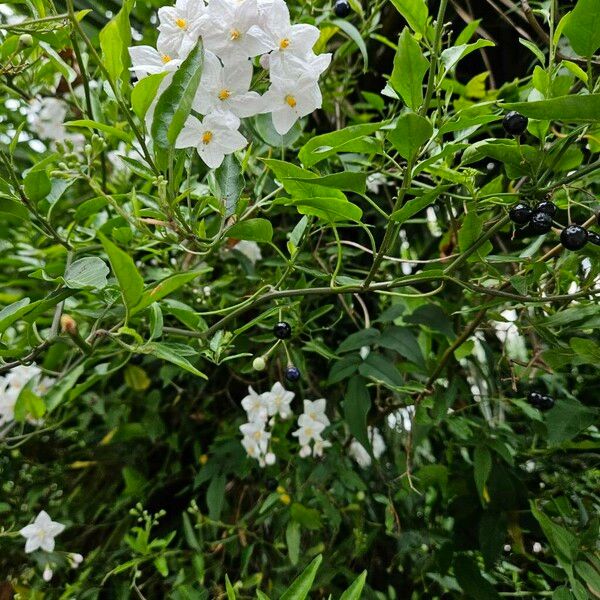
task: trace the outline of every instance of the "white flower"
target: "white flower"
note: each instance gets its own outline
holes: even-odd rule
[[[276,457],[274,453],[270,452],[268,452],[265,456],[264,458],[265,464],[270,466],[274,465],[276,461]]]
[[[319,399],[314,401],[304,400],[304,414],[313,420],[322,423],[324,427],[330,424],[329,420],[325,413],[326,405],[326,399]]]
[[[244,438],[249,438],[255,442],[261,454],[266,453],[271,434],[264,429],[265,424],[263,423],[250,422],[240,426],[240,430],[244,436]]]
[[[371,456],[361,443],[360,444],[355,438],[351,443],[349,449],[349,454],[362,468],[366,468],[370,466],[372,461]],[[378,429],[374,427],[368,426],[368,435],[371,445],[374,457],[377,459],[382,455],[386,448],[385,442]]]
[[[262,453],[260,449],[259,444],[253,438],[244,436],[242,440],[242,445],[246,451],[247,455],[252,458],[258,460],[262,457]]]
[[[299,452],[299,456],[302,458],[306,458],[310,456],[311,454],[311,449],[309,445],[304,445],[306,446],[302,446]]]
[[[381,186],[387,185],[387,180],[386,176],[382,173],[371,173],[366,179],[366,186],[368,191],[375,194],[379,193]]]
[[[316,439],[320,439],[321,432],[325,429],[325,425],[321,422],[311,418],[305,414],[301,414],[298,420],[299,428],[291,434],[298,438],[299,442],[302,447],[308,446],[310,442]]]
[[[256,0],[210,0],[207,12],[201,19],[201,34],[206,49],[216,54],[225,62],[232,62],[256,56],[269,50],[268,46],[254,36],[248,35],[248,30],[258,23],[258,9]]]
[[[77,553],[70,553],[68,556],[71,568],[76,569],[77,569],[82,562],[83,562],[84,558],[81,554]]]
[[[286,3],[281,0],[270,1],[268,8],[259,5],[260,24],[249,28],[248,35],[257,39],[270,50],[283,56],[294,55],[303,58],[311,52],[320,35],[318,28],[311,25],[303,24],[291,25],[289,11]]]
[[[251,62],[245,60],[233,63],[226,63],[224,67],[216,55],[207,51],[205,55],[204,66],[200,85],[196,94],[193,105],[194,110],[204,115],[219,110],[229,111],[238,117],[242,118],[258,114],[262,107],[261,97],[258,93],[249,91],[252,78],[253,68]]]
[[[327,440],[319,438],[314,441],[312,453],[314,457],[322,457],[325,449],[331,447],[331,443]]]
[[[247,396],[243,398],[241,404],[247,414],[249,422],[258,423],[262,423],[266,422],[268,415],[267,401],[264,394],[259,394],[250,386],[248,389],[249,392]]]
[[[266,398],[267,408],[269,416],[274,416],[279,415],[282,419],[286,419],[290,417],[292,413],[290,407],[291,402],[295,396],[294,392],[286,390],[281,383],[276,382],[269,393],[265,394]]]
[[[41,511],[36,518],[33,523],[21,529],[19,533],[26,538],[25,552],[30,553],[40,548],[45,551],[52,552],[55,547],[55,537],[59,535],[65,528],[65,526],[57,522],[52,521],[50,517],[45,511]]]
[[[320,89],[315,79],[309,76],[305,76],[298,79],[281,79],[277,77],[272,78],[272,84],[263,97],[263,107],[262,112],[271,112],[274,128],[280,135],[284,135],[290,130],[297,120],[309,114],[322,106],[322,97]]]
[[[46,565],[46,566],[43,572],[43,580],[46,582],[52,581],[51,580],[53,576],[53,572],[49,565]]]
[[[225,156],[243,148],[247,144],[247,140],[239,133],[238,128],[240,124],[239,119],[229,112],[215,112],[208,115],[201,121],[193,116],[188,117],[184,127],[175,144],[176,148],[184,148],[195,147],[199,155],[209,168],[216,168],[221,165]]]
[[[537,553],[535,554],[542,552],[543,547],[542,547],[541,543],[537,542],[535,542],[532,547],[533,553]]]
[[[180,65],[182,60],[175,55],[169,53],[167,49],[160,46],[156,49],[150,46],[135,46],[129,48],[132,65],[129,70],[134,71],[137,78],[141,79],[147,75],[175,71]]]
[[[302,79],[311,79],[316,83],[322,73],[327,69],[331,62],[332,57],[331,53],[315,55],[312,51],[304,57],[299,57],[293,54],[273,53],[262,56],[260,62],[262,67],[270,70],[270,77],[271,81],[278,79],[289,79],[293,80]]]
[[[27,112],[27,119],[29,123],[31,131],[44,140],[50,140],[57,142],[70,141],[75,145],[82,146],[85,140],[83,135],[68,132],[64,124],[68,109],[68,105],[63,100],[52,97],[44,97],[39,99],[34,99],[29,106]]]
[[[27,384],[35,380],[32,385],[32,391],[39,396],[43,396],[53,384],[55,380],[51,378],[47,377],[40,378],[41,374],[41,370],[35,365],[25,366],[21,365],[11,370],[6,376],[0,378],[0,426],[8,423],[14,420],[15,405],[21,392]]]
[[[204,0],[177,0],[175,6],[160,8],[158,12],[160,23],[158,27],[159,33],[157,45],[165,49],[166,53],[181,57],[187,56],[198,40],[200,33],[200,19],[206,11]]]
[[[259,246],[256,242],[245,240],[241,240],[232,248],[241,253],[254,265],[255,265],[258,260],[262,259],[261,251]]]

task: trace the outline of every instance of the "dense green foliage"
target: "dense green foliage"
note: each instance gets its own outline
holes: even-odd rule
[[[0,412],[10,394],[10,373],[32,363],[42,370],[35,383],[22,386],[9,420],[0,414],[0,598],[166,598],[194,600],[221,598],[350,599],[551,597],[555,600],[600,598],[600,455],[599,404],[600,246],[594,243],[600,204],[600,0],[487,3],[498,9],[481,22],[468,1],[351,0],[351,15],[339,19],[328,2],[288,2],[293,22],[317,24],[321,33],[314,52],[333,52],[332,63],[320,80],[324,106],[280,136],[266,113],[243,120],[242,131],[251,143],[211,171],[193,150],[174,149],[203,70],[202,45],[195,46],[163,93],[161,73],[136,82],[130,75],[129,45],[155,42],[157,0],[126,0],[109,14],[51,0],[26,0],[0,12],[0,377]],[[262,467],[244,451],[239,427],[247,420],[241,403],[250,385],[261,394],[278,382],[294,392],[293,419],[276,421],[271,434],[276,462]],[[304,400],[327,399],[324,456],[301,458],[294,425]],[[53,552],[26,553],[20,532],[42,509],[64,526]],[[508,211],[520,201],[532,207],[549,200],[559,208],[543,234],[512,222]],[[580,251],[561,246],[561,230],[571,223],[585,226],[592,236]],[[530,118],[523,136],[508,135],[501,124],[508,110]],[[62,102],[46,123],[35,105],[48,96]],[[278,320],[291,324],[291,338],[278,341],[272,333]],[[553,407],[527,401],[531,391],[554,398]],[[299,382],[285,381],[289,364],[301,370]],[[252,88],[264,93],[267,83],[259,73]],[[84,555],[77,570],[69,552]],[[516,62],[501,68],[503,52]],[[47,565],[54,571],[51,581],[42,580]]]

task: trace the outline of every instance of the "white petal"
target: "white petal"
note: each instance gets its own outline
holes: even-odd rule
[[[53,552],[55,547],[55,541],[53,537],[49,536],[45,536],[41,541],[40,546],[41,549],[47,552]]]
[[[40,543],[39,538],[35,537],[37,538],[28,538],[26,542],[25,548],[25,552],[28,553],[34,552],[36,550],[40,547]]]
[[[184,148],[195,147],[201,139],[202,133],[205,130],[202,124],[195,116],[189,116],[175,143],[175,147],[179,149]]]
[[[224,159],[224,153],[220,149],[218,145],[214,143],[210,143],[208,144],[201,144],[198,148],[198,152],[200,156],[205,163],[208,167],[214,169],[219,167],[222,163]]]

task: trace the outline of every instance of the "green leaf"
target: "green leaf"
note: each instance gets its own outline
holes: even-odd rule
[[[577,573],[585,582],[595,598],[600,598],[600,574],[590,563],[582,561],[577,561],[575,564],[575,569]]]
[[[206,375],[194,367],[173,345],[155,342],[150,342],[137,350],[145,354],[149,354],[176,365],[189,372],[205,379],[209,379]]]
[[[383,355],[371,352],[364,362],[359,366],[359,373],[365,377],[369,378],[388,386],[394,389],[403,385],[404,383],[403,377],[393,363]]]
[[[482,140],[473,144],[467,148],[463,154],[462,160],[462,164],[465,165],[480,161],[483,157],[489,157],[500,162],[504,163],[507,174],[510,178],[514,178],[522,176],[529,176],[539,168],[544,159],[544,154],[532,146],[523,144],[519,145],[515,142],[510,140]]]
[[[25,194],[32,202],[37,202],[47,197],[51,190],[51,182],[45,170],[38,170],[36,171],[31,171],[24,177],[24,188]]]
[[[226,591],[228,600],[236,600],[236,596],[235,591],[229,579],[228,575],[225,575],[225,577]]]
[[[421,367],[425,367],[425,361],[417,339],[413,332],[409,328],[396,326],[389,326],[383,331],[381,336],[377,341],[378,345],[387,348],[396,352],[408,360]]]
[[[362,591],[364,587],[366,580],[367,574],[366,570],[359,575],[349,588],[344,591],[339,600],[360,600],[362,595]]]
[[[142,296],[144,284],[142,278],[139,273],[131,256],[122,250],[101,233],[97,233],[107,254],[113,271],[118,281],[126,307],[130,310],[134,308]]]
[[[562,96],[545,100],[526,102],[507,103],[502,105],[502,108],[508,110],[514,110],[530,118],[545,120],[554,120],[579,123],[586,122],[600,122],[600,94],[590,94],[588,95],[574,95]]]
[[[334,174],[319,177],[311,173],[311,177],[302,176],[285,178],[282,182],[284,185],[290,181],[303,182],[308,182],[313,185],[340,190],[349,191],[359,194],[365,194],[366,190],[366,182],[367,174],[358,172],[348,171],[342,171]],[[304,173],[310,173],[308,170]]]
[[[15,322],[32,310],[37,303],[38,302],[31,304],[30,298],[26,297],[19,300],[3,308],[0,312],[0,334],[2,333]]]
[[[225,475],[219,474],[212,478],[206,493],[206,500],[209,511],[209,517],[213,520],[218,520],[224,507],[226,479]]]
[[[240,164],[236,157],[232,153],[225,156],[223,163],[214,171],[215,180],[217,187],[217,195],[222,202],[225,209],[225,216],[228,217],[235,213],[237,208],[237,203],[244,189],[245,183]]]
[[[3,215],[4,219],[8,215],[16,218],[20,220],[29,221],[30,217],[29,212],[25,206],[8,198],[4,198],[0,197],[0,215]]]
[[[368,53],[366,45],[361,34],[356,27],[346,20],[342,19],[335,19],[331,22],[341,30],[356,44],[360,51],[363,58],[363,72],[367,72],[369,63],[368,58]]]
[[[458,239],[461,252],[464,252],[474,245],[476,241],[480,238],[483,232],[484,222],[483,217],[478,216],[473,208],[464,218],[462,226],[458,233]],[[492,251],[493,245],[487,240],[470,258],[470,260],[480,260]]]
[[[63,278],[66,286],[72,289],[83,289],[87,288],[102,289],[107,285],[107,277],[109,273],[109,268],[103,260],[97,257],[86,257],[74,261],[66,270]]]
[[[291,564],[296,565],[299,560],[301,535],[300,534],[300,524],[296,521],[291,520],[286,527],[286,543]]]
[[[131,104],[134,111],[140,120],[143,120],[150,106],[157,96],[161,82],[166,76],[168,72],[163,72],[147,76],[140,80],[134,87],[131,93]]]
[[[66,375],[59,380],[44,397],[48,413],[52,411],[60,405],[64,400],[67,394],[75,385],[78,379],[85,370],[85,364],[79,364],[79,365],[69,370]]]
[[[193,100],[199,85],[202,73],[204,52],[202,44],[200,40],[175,73],[170,84],[161,95],[156,105],[151,129],[152,137],[158,147],[166,149],[174,146],[175,142],[185,123],[190,113]]]
[[[423,144],[430,138],[433,133],[433,128],[431,124],[427,119],[412,112],[409,112],[402,115],[398,120],[395,128],[389,132],[387,137],[401,156],[408,160],[413,158]]]
[[[403,16],[408,24],[415,32],[420,34],[425,37],[427,32],[428,10],[425,0],[392,0],[392,2],[401,15]]]
[[[548,434],[548,442],[553,445],[560,444],[575,438],[578,434],[592,425],[598,420],[600,413],[596,410],[586,406],[577,401],[573,400],[561,399],[546,415],[546,423]]]
[[[292,198],[286,201],[286,204],[295,206],[300,214],[311,215],[316,216],[330,222],[345,221],[354,221],[359,222],[362,217],[362,210],[357,206],[349,201],[331,197],[325,198],[310,198],[296,199]]]
[[[354,152],[367,153],[376,151],[378,144],[367,137],[379,130],[385,123],[381,122],[349,126],[340,130],[325,134],[313,137],[301,148],[298,155],[303,165],[307,167],[310,167],[326,159],[331,156],[340,152]]]
[[[307,529],[312,530],[320,529],[322,525],[320,513],[315,509],[306,507],[299,503],[295,502],[290,506],[290,515],[292,519]]]
[[[578,542],[576,536],[563,527],[553,522],[546,514],[542,512],[531,501],[531,511],[543,531],[558,559],[561,565],[571,565],[575,560],[578,550]]]
[[[267,243],[271,241],[273,236],[273,228],[269,220],[261,218],[254,218],[241,221],[233,225],[226,233],[227,237],[242,240],[248,240]]]
[[[43,399],[34,393],[29,387],[25,387],[21,392],[18,397],[14,407],[14,417],[17,422],[24,423],[27,418],[32,418],[37,420],[42,418],[46,411],[46,406]]]
[[[467,596],[476,600],[500,600],[501,597],[491,584],[483,577],[473,558],[463,555],[455,557],[454,564],[454,573],[459,584]]]
[[[596,365],[600,364],[600,346],[590,339],[580,338],[571,338],[569,342],[570,346],[577,355],[581,363]]]
[[[120,79],[122,75],[124,80],[128,79],[127,75],[127,71],[130,61],[128,49],[131,44],[131,28],[129,22],[129,13],[131,8],[132,2],[128,0],[117,14],[99,33],[100,46],[102,51],[103,62],[110,76],[113,81]]]
[[[85,128],[102,131],[119,139],[129,144],[133,139],[134,135],[116,127],[88,119],[81,119],[79,120],[74,120],[65,122],[65,125],[69,127],[80,128]]]
[[[371,452],[371,444],[368,436],[367,423],[367,415],[371,407],[371,397],[364,378],[356,375],[348,382],[347,390],[343,404],[344,418],[352,435],[367,451]]]
[[[476,485],[480,498],[483,499],[485,486],[491,472],[492,464],[492,459],[490,451],[486,446],[479,445],[475,447],[474,456],[474,477]]]
[[[281,597],[280,600],[305,600],[310,592],[314,580],[319,567],[322,561],[322,556],[320,555],[313,560],[303,572],[291,585]]]
[[[581,56],[588,57],[592,57],[600,47],[600,3],[596,0],[578,0],[577,4],[566,21],[563,31],[565,35],[569,40],[574,50]]]
[[[424,57],[419,44],[410,33],[408,29],[405,28],[400,35],[390,82],[395,91],[399,94],[407,106],[415,110],[423,103],[423,78],[429,67],[429,61]]]
[[[425,208],[432,204],[438,197],[438,196],[451,186],[446,185],[442,185],[416,198],[406,201],[404,205],[390,216],[390,219],[400,224],[404,223]]]
[[[496,46],[495,44],[488,40],[480,39],[475,42],[468,44],[463,44],[448,48],[442,52],[440,57],[446,72],[450,71],[464,58],[471,53],[484,47]]]

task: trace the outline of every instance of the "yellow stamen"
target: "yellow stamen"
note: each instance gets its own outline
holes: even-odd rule
[[[213,137],[213,133],[211,131],[207,131],[203,133],[202,140],[203,144],[208,145],[211,141]]]
[[[290,107],[294,108],[297,104],[297,102],[294,96],[290,95],[288,95],[285,97],[285,101]]]
[[[286,38],[285,38],[281,40],[279,44],[280,49],[283,50],[289,47],[290,44],[290,40]]]
[[[229,98],[231,95],[230,91],[226,89],[223,89],[219,92],[218,97],[221,101],[223,101]]]
[[[162,56],[162,62],[166,64],[167,63],[171,61],[173,59],[170,56],[165,54],[165,55]]]
[[[178,18],[175,22],[178,28],[179,27],[181,29],[185,29],[187,25],[187,21],[186,20],[182,18]]]
[[[240,38],[241,34],[239,30],[235,29],[232,29],[230,33],[230,39],[233,41],[237,40]]]

